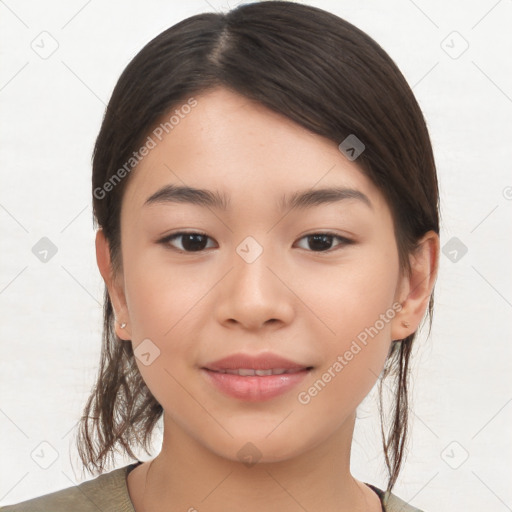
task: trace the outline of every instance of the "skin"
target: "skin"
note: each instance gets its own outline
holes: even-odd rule
[[[123,330],[116,324],[117,335],[137,347],[147,337],[161,352],[148,367],[137,358],[138,367],[149,389],[164,408],[163,448],[152,464],[143,504],[143,492],[149,461],[134,469],[128,477],[128,489],[137,512],[152,510],[183,511],[191,508],[211,512],[230,510],[259,511],[381,511],[378,495],[350,474],[350,453],[356,409],[375,384],[394,339],[402,339],[415,331],[423,318],[435,280],[439,250],[438,236],[430,231],[420,241],[419,249],[410,257],[412,272],[405,276],[400,269],[391,213],[381,193],[363,173],[339,151],[336,144],[237,94],[221,88],[196,96],[198,105],[167,134],[131,174],[123,198],[121,216],[122,273],[112,274],[108,244],[100,228],[96,240],[98,266],[110,293],[118,322],[128,324]],[[226,396],[208,384],[198,369],[206,363],[236,352],[256,353],[273,352],[314,368],[302,383],[287,393],[263,402],[246,402]],[[399,302],[403,307],[307,405],[299,403],[297,395],[314,384],[351,345],[356,336]],[[222,191],[231,200],[227,212],[185,203],[143,205],[148,196],[170,183]],[[276,205],[284,193],[335,185],[358,190],[369,198],[371,207],[356,198],[284,213]],[[159,244],[161,237],[183,230],[207,233],[207,247],[201,252],[180,253],[184,237]],[[235,250],[247,236],[252,236],[264,250],[254,262],[248,264]],[[304,236],[330,231],[354,241],[344,245],[334,237],[322,252]],[[249,441],[262,453],[258,463],[248,468],[236,454]]]

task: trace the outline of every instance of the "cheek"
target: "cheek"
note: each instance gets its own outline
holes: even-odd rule
[[[391,345],[390,327],[394,311],[375,305],[370,309],[366,303],[364,312],[359,311],[357,316],[348,317],[345,322],[341,317],[336,326],[336,337],[324,338],[318,349],[322,352],[322,364],[314,370],[310,378],[298,391],[296,399],[311,424],[312,431],[323,432],[325,436],[342,425],[373,388],[382,370]]]
[[[194,364],[197,359],[196,346],[192,341],[197,335],[197,327],[201,310],[201,299],[207,291],[207,286],[211,279],[199,277],[191,279],[190,273],[162,262],[148,261],[143,253],[131,253],[124,268],[125,286],[125,295],[130,315],[131,337],[137,365],[146,384],[156,399],[171,410],[182,406],[183,391],[179,384],[186,381],[186,367]],[[146,358],[138,356],[145,353],[150,353]],[[149,360],[151,364],[143,364]]]
[[[357,264],[333,267],[329,276],[304,286],[303,290],[315,290],[307,295],[311,309],[318,313],[321,323],[313,319],[311,324],[320,335],[316,337],[323,362],[301,389],[304,394],[298,396],[298,402],[307,407],[311,416],[319,418],[317,427],[321,429],[326,417],[330,417],[332,422],[341,421],[358,406],[374,385],[383,367],[391,345],[391,325],[396,313],[393,305],[398,276],[398,259],[395,253],[383,254],[378,260],[371,255],[357,260]]]
[[[189,269],[167,263],[163,257],[149,259],[147,256],[156,251],[140,251],[139,255],[135,252],[125,269],[125,294],[132,325],[132,339],[136,341],[147,337],[167,343],[174,339],[183,337],[183,330],[193,323],[194,317],[200,312],[200,302],[210,286],[211,277],[194,274],[192,279]]]
[[[194,343],[190,343],[195,337],[190,327],[195,321],[197,296],[192,286],[185,286],[178,277],[168,276],[164,278],[155,266],[152,269],[140,274],[128,276],[126,283],[126,293],[132,327],[132,344],[138,368],[145,383],[156,400],[168,411],[194,411],[190,399],[182,386],[188,387],[188,366],[192,366],[195,360]]]
[[[381,251],[379,259],[375,257],[372,251],[361,251],[355,257],[336,265],[323,266],[318,265],[310,271],[306,268],[301,274],[301,279],[296,282],[294,290],[305,305],[315,314],[310,316],[315,322],[310,324],[317,332],[321,328],[323,334],[321,338],[327,341],[326,350],[335,346],[340,349],[348,342],[380,319],[381,314],[394,314],[393,305],[398,279],[398,255],[392,251]],[[389,334],[389,322],[382,326],[379,321],[379,331]]]

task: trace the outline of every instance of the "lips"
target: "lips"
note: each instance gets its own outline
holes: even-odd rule
[[[264,353],[253,356],[245,354],[235,354],[208,364],[201,368],[201,372],[204,376],[207,382],[226,395],[243,401],[254,402],[272,399],[289,391],[303,380],[313,367],[296,362],[271,353]]]

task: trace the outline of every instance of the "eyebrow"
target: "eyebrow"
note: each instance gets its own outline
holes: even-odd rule
[[[144,206],[155,204],[182,203],[186,203],[226,211],[229,207],[229,198],[218,191],[213,191],[186,186],[180,186],[169,184],[158,190],[145,200]],[[359,201],[373,209],[373,206],[369,198],[363,193],[354,189],[338,187],[331,187],[322,189],[298,191],[289,196],[283,195],[278,205],[282,210],[293,209],[305,209],[324,204],[328,204],[349,199],[354,199]]]

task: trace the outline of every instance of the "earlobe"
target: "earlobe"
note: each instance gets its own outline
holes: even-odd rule
[[[114,309],[116,319],[115,326],[116,335],[121,339],[126,340],[132,339],[126,325],[129,318],[123,287],[118,282],[113,273],[111,261],[109,244],[104,234],[103,229],[99,228],[96,234],[96,258],[98,267],[107,288],[112,305]]]
[[[439,235],[433,231],[429,231],[419,240],[417,249],[410,256],[410,274],[404,276],[400,294],[401,311],[395,318],[392,328],[392,340],[401,340],[414,333],[418,328],[426,312],[437,276],[439,255]]]

